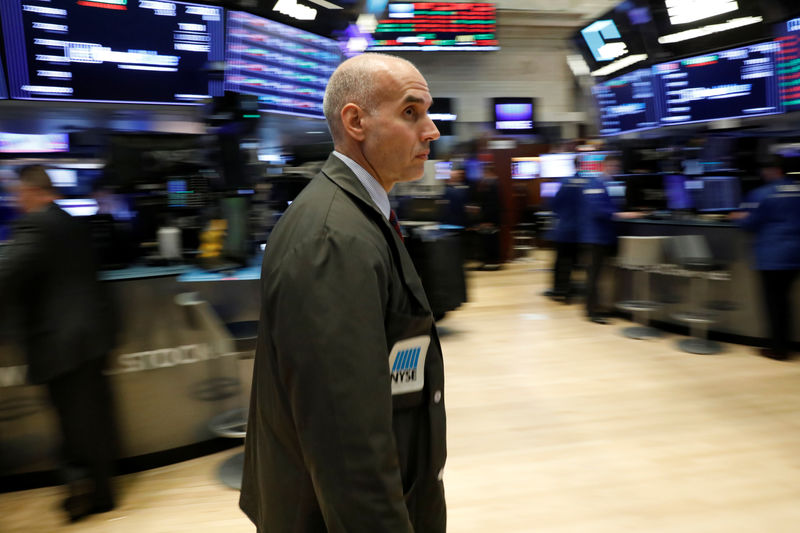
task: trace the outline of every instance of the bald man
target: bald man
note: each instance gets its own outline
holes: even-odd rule
[[[262,267],[262,305],[245,450],[245,463],[240,505],[262,533],[354,533],[445,532],[446,515],[442,476],[446,456],[443,360],[428,300],[407,251],[387,197],[394,183],[421,178],[431,142],[440,136],[427,113],[432,101],[425,79],[411,63],[392,56],[364,54],[343,62],[330,78],[324,100],[324,110],[335,148],[320,172],[291,205],[270,236]]]

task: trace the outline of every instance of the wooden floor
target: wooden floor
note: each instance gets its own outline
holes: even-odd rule
[[[631,341],[618,334],[623,321],[603,326],[584,321],[580,304],[562,305],[541,296],[549,281],[549,258],[541,251],[531,261],[512,264],[497,272],[470,272],[469,303],[440,322],[446,366],[449,457],[445,478],[449,512],[449,531],[458,533],[783,532],[800,532],[800,362],[781,363],[755,356],[753,348],[727,345],[724,355],[699,356],[682,353],[674,347],[675,336],[653,341]],[[0,495],[0,532],[64,531],[124,533],[185,532],[255,532],[236,506],[238,494],[215,481],[215,468],[236,449],[183,463],[118,478],[121,505],[114,511],[69,527],[61,527],[58,487]]]

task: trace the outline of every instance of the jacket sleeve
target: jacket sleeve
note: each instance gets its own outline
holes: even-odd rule
[[[757,232],[763,223],[764,215],[763,202],[767,199],[768,195],[764,189],[757,189],[751,193],[743,204],[746,208],[747,216],[738,221],[738,225],[747,231],[753,232]]]
[[[37,270],[41,267],[44,254],[46,250],[43,244],[43,236],[41,231],[36,225],[26,221],[20,221],[15,226],[11,242],[3,249],[0,255],[0,294],[8,294],[15,286],[19,287],[26,280],[35,280]]]
[[[375,246],[353,236],[332,235],[324,231],[287,254],[272,287],[265,309],[276,314],[269,316],[281,385],[285,387],[301,448],[328,531],[332,533],[405,533],[413,531],[404,501],[399,461],[392,426],[391,382],[384,320],[391,266]]]

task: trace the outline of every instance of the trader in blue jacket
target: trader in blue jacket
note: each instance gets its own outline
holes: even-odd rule
[[[603,170],[600,176],[587,178],[582,189],[582,201],[580,231],[580,241],[587,245],[590,255],[590,259],[587,270],[586,287],[586,314],[588,319],[595,323],[606,324],[607,320],[602,315],[598,300],[598,283],[603,266],[607,258],[614,255],[617,237],[615,225],[613,218],[617,209],[608,194],[603,181],[619,173],[619,161],[611,155],[603,160]]]
[[[785,176],[787,158],[777,157],[775,163],[761,171],[767,184],[752,192],[745,205],[746,211],[732,216],[739,219],[742,227],[755,233],[754,249],[755,265],[761,277],[770,337],[769,347],[761,349],[761,355],[778,360],[788,359],[792,319],[791,298],[791,287],[800,270],[800,181]]]
[[[569,303],[572,297],[571,276],[579,251],[582,198],[582,191],[587,179],[577,175],[562,179],[561,186],[551,202],[550,206],[556,218],[555,226],[550,233],[551,240],[555,243],[556,257],[554,267],[554,277],[551,298]]]

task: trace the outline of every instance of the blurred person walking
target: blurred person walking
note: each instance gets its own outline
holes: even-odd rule
[[[14,224],[11,240],[0,256],[0,289],[13,306],[19,340],[27,360],[29,382],[46,386],[60,425],[63,479],[70,492],[62,504],[71,522],[91,514],[109,511],[114,507],[112,473],[116,447],[110,387],[103,371],[107,356],[114,345],[115,329],[113,308],[98,279],[91,239],[87,228],[56,205],[57,194],[44,167],[34,164],[20,169],[16,197],[23,214]]]
[[[755,266],[760,275],[763,289],[764,305],[769,331],[769,346],[760,350],[761,355],[778,360],[784,360],[789,357],[790,351],[792,316],[791,288],[800,271],[800,180],[787,177],[786,171],[789,160],[779,156],[761,171],[767,184],[752,192],[744,205],[747,211],[732,213],[732,218],[737,219],[743,228],[755,234],[754,248]]]

